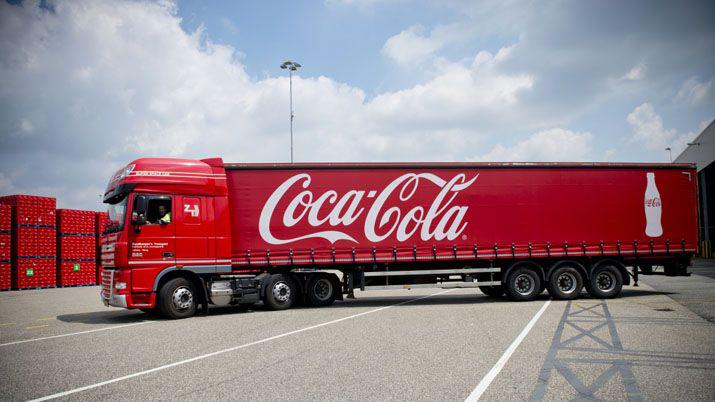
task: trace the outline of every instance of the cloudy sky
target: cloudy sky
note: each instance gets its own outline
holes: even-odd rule
[[[673,157],[715,117],[715,3],[682,1],[478,1],[341,0],[281,2],[127,1],[0,2],[0,194],[25,193],[56,196],[61,207],[101,209],[99,198],[112,171],[141,156],[221,157],[230,162],[280,162],[289,160],[288,76],[278,66],[288,58],[304,64],[294,79],[296,161],[668,161],[666,147],[673,147]]]

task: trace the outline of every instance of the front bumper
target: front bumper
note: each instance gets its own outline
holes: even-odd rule
[[[107,298],[102,294],[100,294],[100,297],[105,306],[109,307],[109,306],[126,308],[128,307],[126,295],[112,295]]]

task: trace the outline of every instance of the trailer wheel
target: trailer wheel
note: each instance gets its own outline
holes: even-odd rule
[[[178,319],[190,317],[194,315],[196,311],[196,292],[193,284],[188,280],[184,278],[174,278],[163,285],[159,293],[159,308],[163,315],[171,318]]]
[[[317,307],[332,305],[336,298],[336,288],[335,284],[328,275],[311,275],[307,282],[306,296],[310,305]]]
[[[588,293],[594,298],[603,299],[613,298],[618,296],[622,290],[623,280],[621,273],[615,266],[606,264],[596,267],[591,273],[589,279],[586,285]]]
[[[567,265],[563,265],[553,270],[550,276],[548,286],[547,288],[549,293],[554,299],[563,300],[572,300],[578,297],[583,287],[583,279],[579,271],[575,268]]]
[[[512,300],[519,301],[526,301],[533,300],[542,292],[541,281],[538,274],[533,269],[526,267],[512,269],[507,278],[506,287],[507,296]]]
[[[272,310],[282,310],[290,308],[294,303],[296,299],[298,291],[294,281],[286,275],[280,274],[274,274],[269,277],[265,291],[264,300],[265,304]]]
[[[482,293],[489,297],[496,298],[503,296],[505,292],[503,286],[480,286],[479,289]]]

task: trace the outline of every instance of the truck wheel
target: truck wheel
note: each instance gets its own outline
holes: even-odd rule
[[[589,280],[586,285],[588,293],[594,298],[605,299],[617,297],[620,293],[623,285],[623,279],[619,270],[614,265],[601,265],[592,271],[590,275]]]
[[[542,289],[541,285],[541,281],[538,274],[532,269],[525,267],[512,269],[508,276],[506,284],[506,291],[507,295],[511,300],[520,301],[527,301],[532,300],[541,293]]]
[[[336,298],[336,288],[335,284],[328,275],[311,275],[308,280],[307,285],[307,300],[312,306],[319,307],[332,305]]]
[[[554,299],[563,300],[572,300],[578,297],[583,287],[583,280],[581,274],[576,268],[566,265],[556,268],[551,274],[547,288],[549,293]]]
[[[159,293],[159,306],[160,310],[165,316],[176,319],[191,317],[196,313],[196,292],[192,283],[184,278],[176,278],[169,281],[163,285]]]
[[[298,290],[293,280],[287,276],[282,274],[274,274],[268,279],[264,299],[265,304],[272,310],[281,310],[290,308],[295,302]]]
[[[497,298],[503,296],[505,292],[503,287],[501,286],[480,286],[479,289],[482,293],[489,297]]]

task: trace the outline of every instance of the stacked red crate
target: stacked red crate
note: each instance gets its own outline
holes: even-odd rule
[[[57,282],[59,286],[69,286],[88,285],[96,283],[96,247],[95,224],[95,212],[69,209],[57,209],[57,249],[58,253],[57,264]]]
[[[12,207],[9,205],[0,205],[0,290],[9,290],[11,287],[11,235]]]
[[[96,235],[95,239],[96,259],[96,283],[101,285],[101,237],[105,230],[107,225],[108,214],[105,212],[95,212],[95,231]]]
[[[56,202],[55,198],[24,195],[12,195],[10,196],[0,197],[0,204],[12,205],[11,285],[13,289],[23,289],[43,287],[54,287],[56,283],[55,263],[56,255],[56,223],[55,214]]]

